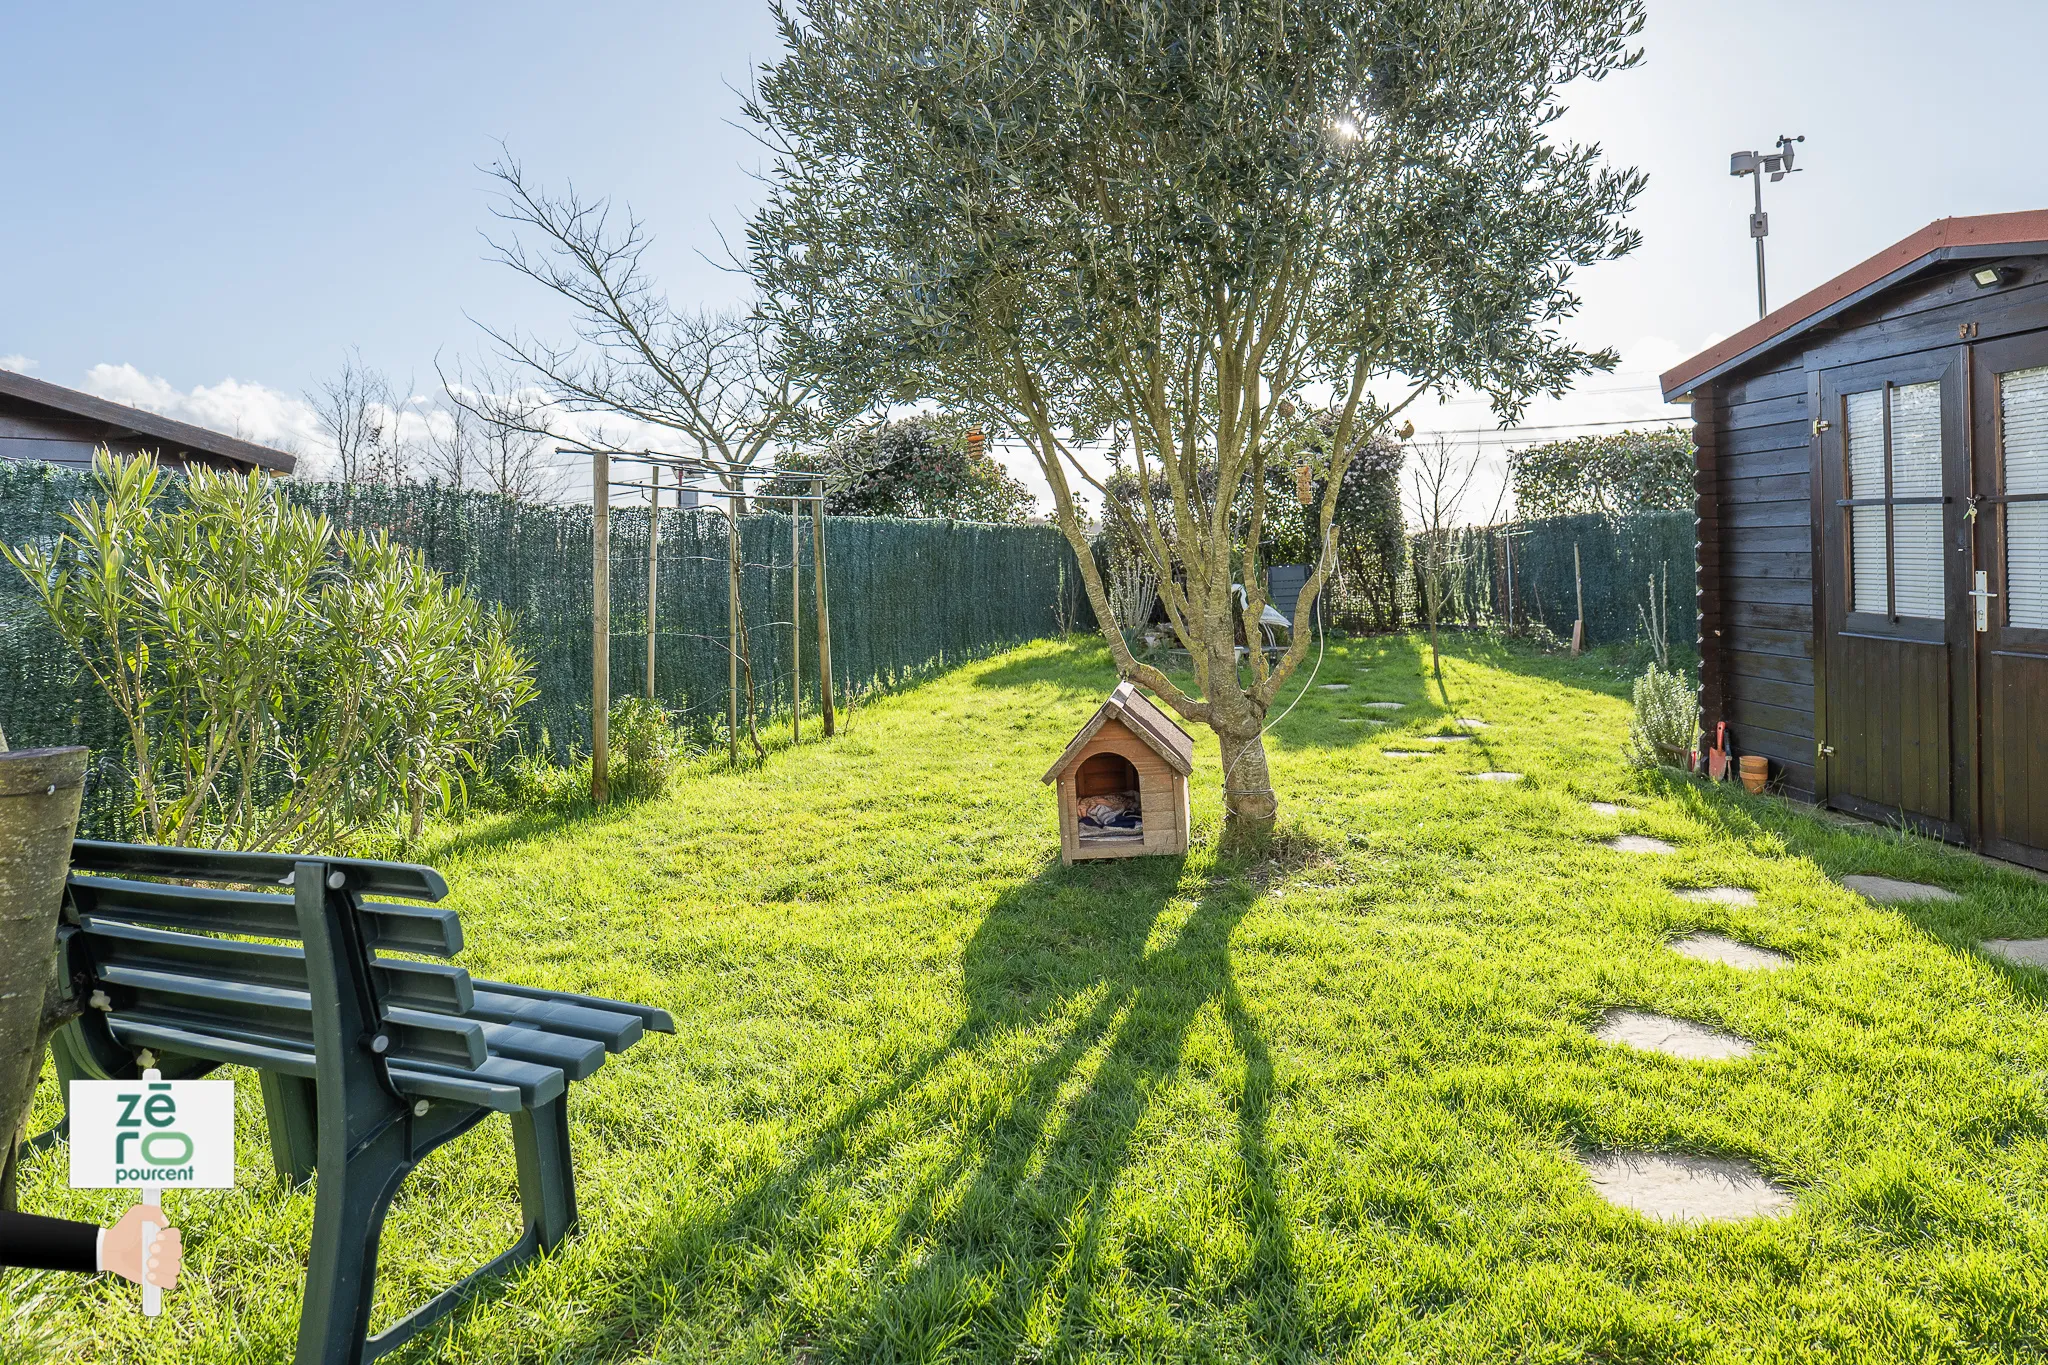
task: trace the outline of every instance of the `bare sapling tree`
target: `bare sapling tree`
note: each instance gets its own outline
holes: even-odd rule
[[[1465,501],[1482,461],[1477,446],[1461,448],[1440,435],[1410,448],[1410,514],[1417,529],[1412,552],[1419,611],[1423,616],[1430,649],[1433,678],[1442,681],[1439,632],[1443,608],[1461,566],[1453,547]]]
[[[418,456],[417,442],[405,431],[406,410],[414,405],[409,384],[401,391],[382,372],[364,364],[359,352],[349,353],[339,375],[304,395],[336,457],[335,478],[349,484],[396,484],[407,478]]]
[[[432,475],[451,485],[489,492],[511,501],[541,502],[561,495],[565,472],[552,456],[559,438],[549,430],[546,395],[513,376],[484,373],[472,378],[459,367],[454,373],[440,371],[446,403],[430,430],[431,453],[426,465]]]
[[[642,221],[604,199],[587,199],[571,185],[557,193],[537,184],[508,156],[486,168],[502,194],[493,212],[508,230],[488,239],[494,259],[546,288],[571,306],[576,340],[555,344],[523,332],[484,327],[503,359],[544,392],[547,402],[525,411],[524,429],[584,450],[644,449],[648,428],[677,434],[684,454],[700,459],[740,514],[746,510],[746,476],[801,433],[812,393],[782,362],[776,329],[747,312],[676,308],[648,275],[642,260],[651,240]],[[597,428],[560,419],[589,413],[605,421]],[[517,428],[519,415],[498,410],[492,420]]]
[[[1021,436],[1045,477],[1117,670],[1218,736],[1228,837],[1262,836],[1278,814],[1263,741],[1269,710],[1313,638],[1307,616],[1335,565],[1333,522],[1349,461],[1422,396],[1450,384],[1487,395],[1503,421],[1616,357],[1572,346],[1557,325],[1576,310],[1571,272],[1635,247],[1622,219],[1644,184],[1639,172],[1604,166],[1599,148],[1554,140],[1563,87],[1632,66],[1643,0],[1544,0],[1479,8],[1414,0],[783,0],[775,9],[785,50],[747,106],[772,159],[766,197],[749,226],[750,261],[789,364],[818,380],[835,411],[928,400]],[[1305,463],[1320,534],[1288,649],[1274,661],[1237,645],[1259,639],[1269,464]],[[1130,653],[1086,540],[1087,495],[1142,548],[1195,678],[1187,690]],[[1129,456],[1136,498],[1114,500],[1076,447],[1105,439]]]

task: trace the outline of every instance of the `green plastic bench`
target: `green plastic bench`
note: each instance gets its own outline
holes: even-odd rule
[[[395,1349],[452,1309],[477,1283],[563,1241],[577,1218],[566,1110],[566,1089],[647,1033],[675,1031],[666,1011],[612,1000],[479,980],[449,962],[463,947],[454,912],[373,898],[436,902],[448,893],[444,879],[427,867],[362,860],[151,847],[81,840],[75,846],[60,940],[60,969],[83,1014],[58,1034],[52,1047],[60,1079],[131,1079],[153,1063],[168,1080],[201,1075],[224,1063],[258,1071],[277,1171],[295,1185],[317,1176],[313,1238],[296,1355],[298,1365],[356,1365]],[[368,1334],[381,1225],[398,1186],[424,1156],[498,1112],[510,1117],[524,1219],[524,1232],[512,1247],[381,1334]]]

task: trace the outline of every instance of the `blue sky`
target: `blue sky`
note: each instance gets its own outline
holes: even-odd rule
[[[16,7],[7,20],[8,76],[0,88],[0,364],[264,438],[304,429],[295,397],[335,371],[352,346],[371,364],[431,388],[434,357],[480,350],[471,317],[559,332],[561,319],[532,286],[481,259],[490,194],[478,167],[505,141],[540,176],[629,201],[659,238],[649,261],[675,299],[719,303],[739,297],[742,283],[701,258],[743,220],[756,158],[731,89],[777,49],[764,3],[713,4],[42,5]],[[2048,6],[2000,0],[1963,4],[1653,0],[1644,67],[1577,95],[1567,128],[1652,173],[1637,222],[1647,240],[1637,257],[1586,274],[1577,337],[1621,348],[1624,372],[1530,413],[1528,423],[1657,413],[1653,374],[1755,316],[1747,184],[1727,176],[1727,153],[1804,132],[1803,173],[1766,189],[1774,301],[1784,301],[1938,216],[2048,206],[2048,171],[2030,133],[2048,121],[2048,84],[2037,71],[2048,36]],[[1422,426],[1461,430],[1491,423],[1483,407],[1456,404],[1425,414]]]

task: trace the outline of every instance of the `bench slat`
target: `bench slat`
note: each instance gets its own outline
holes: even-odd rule
[[[295,855],[145,846],[80,839],[73,842],[72,864],[75,868],[118,874],[164,876],[248,884],[288,885],[298,861],[317,862],[343,874],[347,888],[360,894],[394,895],[410,899],[438,901],[447,895],[447,885],[438,872],[424,866],[347,858],[305,858]]]
[[[99,878],[74,873],[69,882],[78,909],[110,921],[154,924],[172,928],[251,935],[269,938],[298,939],[299,929],[292,898],[288,895]],[[457,955],[463,947],[459,920],[453,911],[366,901],[362,914],[374,948],[447,958]]]
[[[217,976],[223,979],[276,986],[302,991],[307,987],[304,952],[296,947],[157,930],[104,919],[96,913],[80,915],[80,926],[97,961]],[[451,1014],[466,1013],[475,996],[466,968],[377,957],[371,964],[380,998],[392,1004]]]
[[[217,976],[195,975],[155,968],[115,963],[100,967],[100,980],[122,989],[109,1016],[110,1022],[132,1014],[175,1017],[181,1027],[211,1033],[217,1021],[223,1033],[240,1033],[252,1042],[312,1047],[310,996],[305,990],[227,980]],[[457,1016],[387,1006],[383,1011],[383,1030],[389,1040],[388,1060],[415,1059],[479,1065],[488,1054],[481,1024]]]
[[[604,998],[494,981],[476,980],[473,985],[480,991],[532,1000],[555,1002],[609,1012],[630,1014],[639,1018],[647,1031],[668,1034],[676,1032],[673,1020],[667,1010]]]
[[[491,1023],[520,1025],[570,1037],[599,1041],[609,1053],[623,1052],[642,1036],[643,1026],[639,1015],[573,1004],[559,1000],[533,999],[480,990],[474,994],[472,1006],[465,1012],[468,1017]]]
[[[508,1058],[490,1058],[472,1071],[429,1061],[399,1063],[387,1068],[395,1087],[405,1096],[471,1104],[500,1113],[513,1113],[559,1096],[566,1084],[560,1071]],[[142,1016],[111,1018],[108,1022],[118,1044],[135,1051],[145,1047],[173,1055],[195,1057],[313,1079],[317,1066],[310,1044],[296,1049],[212,1029],[201,1032],[174,1020]]]
[[[184,1021],[139,1015],[110,1016],[106,1023],[116,1042],[131,1051],[146,1048],[161,1052],[253,1067],[311,1079],[315,1074],[315,1060],[309,1043],[301,1049],[209,1027],[204,1033],[187,1026]]]
[[[557,1034],[515,1025],[483,1023],[481,1027],[488,1048],[494,1054],[560,1068],[570,1081],[584,1080],[602,1066],[606,1053],[600,1042]]]
[[[391,1073],[396,1084],[402,1071],[410,1078],[425,1077],[468,1082],[485,1082],[517,1088],[522,1107],[530,1109],[560,1097],[566,1090],[568,1080],[560,1068],[513,1057],[493,1055],[471,1072],[432,1063],[408,1063],[404,1068],[392,1067]]]

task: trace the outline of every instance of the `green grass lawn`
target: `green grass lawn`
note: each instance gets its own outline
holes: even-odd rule
[[[1269,736],[1285,824],[1270,858],[1220,861],[1216,750],[1198,745],[1192,855],[1061,868],[1046,767],[1113,681],[1101,649],[1045,643],[981,662],[857,711],[846,736],[601,815],[491,817],[436,832],[416,857],[447,872],[475,973],[659,1003],[679,1021],[572,1091],[582,1230],[561,1253],[496,1283],[399,1361],[1282,1359],[1477,1361],[2038,1360],[2048,1351],[2048,982],[1978,953],[1977,938],[2048,936],[2048,887],[1915,839],[1844,828],[1779,804],[1625,768],[1627,705],[1615,673],[1472,638],[1454,642],[1439,691],[1416,640],[1396,637],[1333,647],[1312,690]],[[253,1077],[241,1072],[240,1188],[174,1197],[191,1273],[147,1330],[131,1288],[14,1276],[9,1294],[42,1288],[44,1317],[76,1327],[70,1359],[265,1363],[289,1358],[313,1203],[274,1184]],[[407,1184],[386,1227],[378,1324],[388,1323],[515,1235],[517,1198],[505,1125],[495,1122],[435,1157]],[[1787,1217],[1686,1227],[1659,1225],[1600,1200],[1571,1154],[1610,1148],[1745,1157],[1798,1195]],[[1595,1043],[1588,1026],[1617,1004],[1715,1023],[1759,1044],[1747,1061],[1691,1064]],[[1683,959],[1664,944],[1690,929],[1721,931],[1793,955],[1792,970],[1751,974]],[[109,1220],[125,1196],[67,1191],[61,1150],[28,1162],[24,1208]],[[1963,893],[1954,904],[1871,907],[1830,881],[1852,871],[1936,881]],[[1430,758],[1385,757],[1460,715],[1490,725]],[[1755,908],[1681,901],[1672,887],[1753,886]],[[1595,842],[1619,831],[1672,841],[1676,856],[1621,855]],[[1519,784],[1461,781],[1488,768],[1527,773]],[[1593,814],[1588,798],[1628,803],[1619,820]]]

